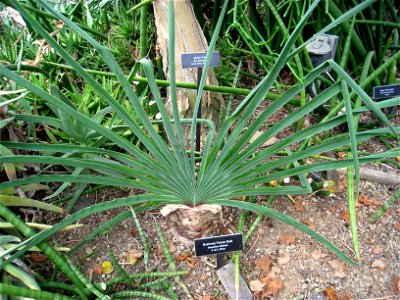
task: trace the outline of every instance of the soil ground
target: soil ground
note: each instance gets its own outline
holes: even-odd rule
[[[270,218],[264,218],[247,243],[240,256],[240,271],[242,276],[253,291],[254,299],[399,299],[400,253],[400,202],[393,206],[375,225],[369,222],[368,217],[385,201],[391,196],[396,187],[362,181],[360,200],[357,206],[357,214],[361,261],[361,265],[349,265],[344,263],[325,247],[297,229]],[[194,299],[208,300],[215,299],[229,299],[226,292],[218,279],[215,268],[215,257],[207,257],[195,258],[191,247],[184,247],[174,240],[158,210],[154,210],[138,216],[151,247],[149,268],[154,271],[168,271],[168,265],[160,245],[160,239],[155,229],[160,223],[178,270],[190,271],[182,278]],[[351,258],[355,259],[347,211],[347,198],[343,179],[338,191],[329,197],[312,196],[295,198],[295,203],[286,197],[277,198],[271,208],[293,217],[325,236],[337,247]],[[98,269],[102,262],[109,261],[108,248],[112,248],[116,257],[128,273],[143,272],[145,268],[142,257],[135,265],[125,264],[127,254],[132,250],[144,250],[132,217],[128,218],[90,241],[72,256],[72,260],[79,265],[87,278],[91,277],[93,282],[104,282],[119,275],[115,271],[108,275]],[[56,241],[62,246],[71,247],[103,223],[127,208],[108,211],[80,221],[85,225],[79,229],[59,234]],[[124,196],[124,190],[106,189],[83,200],[78,204],[84,206]],[[224,232],[234,232],[241,212],[236,209],[224,208]],[[175,284],[180,300],[190,298]],[[244,234],[257,216],[253,213],[246,223]],[[225,258],[230,259],[229,253]]]

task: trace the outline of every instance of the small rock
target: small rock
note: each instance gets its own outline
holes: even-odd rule
[[[347,266],[345,264],[342,260],[336,259],[328,262],[328,263],[334,270],[334,275],[337,277],[342,278],[346,277]]]
[[[284,255],[277,258],[277,260],[278,264],[282,265],[287,264],[290,260],[290,256],[286,256]]]
[[[287,233],[285,233],[281,235],[279,239],[279,242],[286,245],[290,245],[294,243],[296,239],[296,238],[293,234]]]
[[[95,265],[92,269],[93,274],[97,275],[99,276],[103,274],[103,270],[101,266],[102,265]]]
[[[400,294],[400,276],[398,276],[394,278],[391,289],[394,293],[399,294]]]
[[[383,261],[379,260],[375,260],[372,264],[371,267],[376,269],[381,270],[385,269],[385,265]]]
[[[324,298],[324,295],[320,294],[313,294],[310,296],[310,300],[324,300],[325,296]]]
[[[312,251],[311,255],[314,260],[319,260],[325,257],[326,255],[327,254],[323,254],[322,250],[318,249],[316,249]]]

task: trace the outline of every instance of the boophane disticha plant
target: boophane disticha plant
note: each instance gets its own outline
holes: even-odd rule
[[[215,132],[213,122],[203,119],[180,119],[176,97],[174,46],[175,42],[173,1],[169,1],[169,66],[171,89],[172,117],[168,113],[154,77],[152,63],[145,59],[140,61],[160,113],[165,137],[156,130],[141,104],[131,84],[116,62],[108,48],[104,47],[78,26],[44,2],[38,1],[38,5],[64,22],[66,26],[78,33],[95,47],[119,81],[129,102],[136,114],[135,119],[87,72],[57,42],[17,1],[10,1],[34,30],[39,33],[95,92],[104,99],[113,110],[113,117],[125,123],[141,143],[142,147],[133,144],[124,137],[84,115],[63,101],[57,93],[52,95],[5,66],[0,66],[0,77],[6,78],[79,122],[115,144],[124,151],[114,151],[98,147],[67,144],[16,143],[4,142],[4,147],[34,151],[42,155],[5,155],[1,157],[2,163],[22,164],[26,162],[47,165],[55,165],[92,170],[90,174],[49,175],[40,174],[1,183],[0,188],[14,187],[41,182],[70,182],[135,188],[148,193],[103,202],[81,210],[67,217],[52,228],[35,234],[27,230],[18,218],[4,206],[0,204],[0,215],[25,233],[28,238],[17,245],[3,252],[0,257],[10,256],[1,262],[2,267],[21,255],[33,245],[44,244],[44,240],[68,225],[82,218],[107,210],[124,206],[136,206],[146,203],[148,208],[168,204],[183,204],[193,208],[202,204],[220,204],[246,210],[269,216],[298,228],[323,244],[346,262],[355,263],[327,239],[300,222],[267,207],[254,203],[236,200],[243,196],[305,194],[312,192],[306,173],[349,167],[353,168],[357,185],[359,180],[359,165],[398,155],[398,149],[380,153],[360,156],[357,150],[357,143],[381,135],[398,132],[400,128],[394,128],[380,109],[398,104],[398,98],[375,103],[346,72],[331,60],[317,67],[304,77],[303,82],[290,88],[264,110],[248,125],[249,121],[266,96],[282,69],[305,45],[292,49],[310,15],[321,1],[313,2],[288,39],[272,69],[233,112],[223,120],[219,131]],[[253,141],[250,140],[269,118],[318,77],[329,66],[337,73],[338,81],[310,101],[267,129]],[[284,138],[266,149],[262,147],[266,141],[328,101],[333,97],[339,98],[345,105],[346,113],[333,116],[321,123],[312,125]],[[353,158],[334,161],[316,161],[312,164],[304,163],[307,158],[333,149],[350,145]],[[357,131],[353,119],[365,111],[371,111],[388,127]],[[334,136],[310,147],[302,146],[313,136],[327,132],[340,125],[347,123],[349,130],[346,134]],[[206,126],[209,132],[198,165],[194,145],[197,121]],[[366,0],[343,15],[316,34],[328,31],[372,4],[375,0]],[[205,67],[209,64],[212,50],[216,42],[228,1],[224,1],[221,15],[216,26],[207,56]],[[82,278],[62,263],[58,264],[63,267],[78,290],[83,288]],[[269,181],[291,176],[293,184],[285,186],[268,186]],[[188,151],[181,124],[190,122],[192,127]],[[94,154],[108,158],[101,161],[82,156],[64,157],[64,153]],[[352,99],[355,95],[363,99],[363,105],[353,109]],[[202,91],[205,83],[204,74],[198,90]],[[199,107],[201,97],[199,92],[195,110]],[[58,153],[59,156],[50,156],[45,153]]]

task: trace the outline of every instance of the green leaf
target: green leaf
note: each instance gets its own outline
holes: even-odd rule
[[[6,206],[30,207],[33,207],[45,210],[59,213],[63,213],[64,211],[63,209],[54,205],[46,203],[36,200],[14,196],[10,196],[0,195],[0,203]]]
[[[29,288],[35,290],[40,290],[40,288],[33,276],[29,274],[20,268],[12,264],[8,264],[3,267],[3,268],[6,272],[17,278],[25,285]]]
[[[23,192],[28,192],[42,190],[49,190],[49,188],[47,185],[35,184],[29,184],[27,185],[17,186],[22,189]],[[15,194],[17,193],[15,189],[16,188],[10,187],[12,188],[2,188],[1,193],[4,195],[10,195]]]
[[[15,118],[13,117],[9,118],[3,119],[0,120],[0,129],[2,129],[12,122]]]
[[[320,242],[344,261],[350,264],[358,264],[350,258],[346,256],[343,252],[336,248],[330,241],[307,226],[300,222],[286,215],[280,213],[270,208],[253,203],[246,202],[242,201],[230,200],[216,200],[214,201],[210,201],[210,203],[219,204],[234,207],[251,211],[260,214],[265,215],[292,226],[306,233],[311,236],[315,239]]]

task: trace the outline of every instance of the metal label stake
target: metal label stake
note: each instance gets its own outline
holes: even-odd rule
[[[199,152],[200,150],[201,129],[201,125],[198,121],[196,124],[196,141],[195,150]],[[199,68],[198,67],[197,84],[197,93],[199,93],[199,91],[200,83],[203,71],[203,67]],[[200,104],[197,113],[197,118],[200,119],[201,119],[202,102],[202,98],[200,98]]]
[[[199,93],[200,82],[203,74],[203,69],[207,53],[205,52],[201,52],[197,53],[185,53],[181,54],[182,68],[198,68],[197,77],[197,93]],[[220,53],[217,51],[213,51],[210,62],[209,67],[215,67],[219,66],[220,62]],[[195,148],[196,146],[196,151],[200,151],[201,128],[201,124],[197,122],[196,125],[196,141]],[[197,113],[197,118],[200,119],[201,117],[202,101],[200,97],[200,104]]]
[[[224,265],[223,257],[225,253],[237,251],[242,251],[244,247],[243,242],[243,236],[241,233],[225,235],[196,239],[194,241],[195,257],[203,256],[216,255],[217,263],[216,271],[219,278],[226,291],[231,299],[252,300],[253,296],[244,279],[239,275],[239,286],[235,286],[235,268],[233,263],[229,262],[228,264]]]

